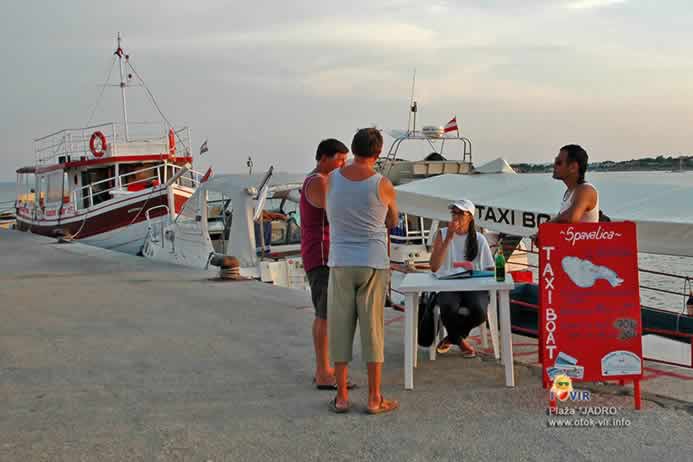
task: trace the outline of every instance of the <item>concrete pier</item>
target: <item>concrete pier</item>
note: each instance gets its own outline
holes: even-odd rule
[[[343,416],[328,413],[327,403],[334,393],[314,390],[311,381],[314,361],[311,333],[313,314],[307,293],[254,282],[216,282],[205,272],[155,264],[139,258],[77,244],[57,244],[54,240],[18,232],[0,231],[0,461],[322,461],[551,460],[644,460],[689,461],[693,452],[693,381],[671,381],[681,388],[669,398],[653,394],[666,388],[664,381],[647,395],[641,411],[633,411],[633,398],[614,386],[593,389],[591,402],[575,406],[616,406],[617,413],[607,427],[552,428],[550,423],[564,418],[546,416],[547,395],[534,368],[517,364],[516,389],[503,386],[503,368],[490,358],[464,359],[456,350],[431,363],[421,350],[414,391],[403,391],[402,313],[386,309],[386,358],[383,381],[384,395],[400,400],[401,409],[389,415],[366,416],[366,377],[357,340],[351,380],[362,386],[351,394],[352,412]],[[522,340],[517,339],[517,360],[523,357]],[[583,416],[596,421],[604,416]]]

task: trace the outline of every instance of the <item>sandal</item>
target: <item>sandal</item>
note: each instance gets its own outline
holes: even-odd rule
[[[463,359],[464,358],[475,358],[477,355],[476,351],[466,340],[462,339],[461,338],[459,346],[462,352]]]
[[[318,390],[328,390],[337,391],[338,389],[336,382],[331,384],[317,384],[316,380],[314,377],[312,382]],[[347,389],[350,390],[358,388],[358,385],[348,380],[347,383]]]
[[[375,415],[390,412],[395,410],[399,408],[399,403],[395,400],[385,400],[381,394],[381,398],[379,406],[375,409],[367,408],[366,412],[371,415]]]
[[[452,344],[446,336],[438,345],[436,348],[437,353],[440,354],[444,354],[448,352],[451,348]]]
[[[350,410],[350,403],[348,403],[346,407],[342,408],[343,407],[338,407],[336,403],[336,396],[335,398],[331,400],[328,404],[328,409],[332,412],[338,414],[348,413]]]

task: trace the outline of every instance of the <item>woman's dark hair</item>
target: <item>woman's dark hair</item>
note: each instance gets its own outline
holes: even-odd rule
[[[559,150],[566,152],[567,158],[567,162],[577,162],[579,169],[579,173],[578,184],[582,184],[585,183],[585,174],[587,169],[588,163],[588,154],[580,145],[573,144],[564,146]]]
[[[478,253],[478,242],[475,224],[474,217],[472,214],[467,234],[466,246],[465,251],[465,259],[468,261],[473,261],[477,257]]]
[[[379,130],[375,128],[365,128],[357,131],[357,132],[354,136],[351,147],[352,153],[356,156],[368,158],[376,157],[381,153],[383,142],[383,138]]]
[[[321,141],[317,148],[316,155],[316,161],[320,161],[323,155],[324,155],[330,158],[334,157],[338,153],[348,153],[349,151],[347,147],[340,141],[336,139],[332,138]]]

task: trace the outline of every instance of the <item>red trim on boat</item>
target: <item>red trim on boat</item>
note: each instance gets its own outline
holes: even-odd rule
[[[126,197],[120,200],[106,203],[105,201],[102,206],[66,217],[61,218],[62,221],[66,221],[76,219],[84,215],[93,215],[96,213],[100,213],[105,208],[141,197],[145,200],[156,198],[154,197],[166,196],[166,188],[164,187],[157,191],[148,191],[137,196]],[[188,197],[185,196],[178,191],[174,190],[174,199],[177,214],[182,208],[183,204],[187,201]],[[55,220],[44,220],[34,221],[32,220],[33,223],[39,223],[42,221],[57,221]],[[134,202],[129,205],[132,206],[136,204]],[[17,214],[20,216],[26,217],[25,216]]]
[[[149,209],[161,205],[166,205],[167,201],[166,195],[160,195],[150,199],[146,199],[139,202],[128,204],[114,210],[97,214],[90,213],[82,220],[73,221],[69,223],[54,225],[43,225],[27,222],[17,217],[17,227],[21,230],[55,238],[57,230],[72,235],[79,233],[76,238],[81,239],[108,232],[146,220],[145,210],[140,210],[145,207]],[[150,212],[150,219],[167,214],[163,207]]]
[[[38,174],[56,170],[86,166],[133,162],[160,161],[168,160],[171,163],[178,165],[192,162],[192,156],[171,158],[167,152],[166,154],[130,156],[119,156],[96,159],[88,159],[57,164],[41,167],[22,167],[15,172],[19,174],[34,173]]]

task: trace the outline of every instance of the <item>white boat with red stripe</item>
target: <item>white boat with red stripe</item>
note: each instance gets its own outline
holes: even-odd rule
[[[192,158],[190,132],[187,127],[173,128],[162,114],[162,123],[128,124],[125,93],[133,74],[138,76],[122,48],[119,35],[113,65],[117,60],[120,68],[122,100],[122,123],[111,122],[74,129],[65,129],[34,140],[35,163],[17,169],[16,229],[48,236],[79,240],[88,244],[133,254],[139,254],[148,231],[155,225],[175,218],[202,180],[202,175],[191,169]],[[141,79],[137,86],[145,86]]]

